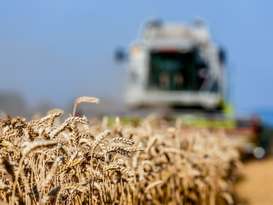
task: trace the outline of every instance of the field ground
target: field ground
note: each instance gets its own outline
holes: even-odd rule
[[[243,168],[243,174],[245,175],[244,179],[240,182],[239,182],[237,187],[236,187],[239,197],[243,199],[244,203],[242,204],[253,205],[272,205],[273,203],[273,158],[272,158],[261,161],[254,161],[246,163]]]

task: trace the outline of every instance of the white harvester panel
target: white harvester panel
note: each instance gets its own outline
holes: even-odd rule
[[[139,39],[131,46],[129,55],[128,78],[126,88],[126,103],[130,106],[138,107],[139,106],[171,105],[176,106],[198,106],[210,109],[217,108],[223,101],[225,88],[224,83],[224,65],[219,56],[219,50],[210,39],[209,33],[207,29],[204,25],[186,25],[154,22],[146,24]]]

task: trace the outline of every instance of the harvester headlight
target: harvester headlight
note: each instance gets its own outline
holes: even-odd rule
[[[138,46],[134,46],[134,48],[133,46],[131,50],[132,56],[136,56],[139,55],[140,51],[140,48]]]

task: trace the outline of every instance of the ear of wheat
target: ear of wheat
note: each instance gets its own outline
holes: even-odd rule
[[[76,98],[76,99],[74,103],[72,115],[75,116],[77,108],[78,105],[82,103],[99,103],[99,99],[94,97],[84,96],[83,96]]]

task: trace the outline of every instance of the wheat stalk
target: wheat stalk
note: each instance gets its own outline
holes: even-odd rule
[[[78,105],[82,103],[97,103],[95,104],[99,103],[99,99],[94,97],[84,96],[83,96],[76,98],[76,100],[74,102],[72,116],[75,116]]]

